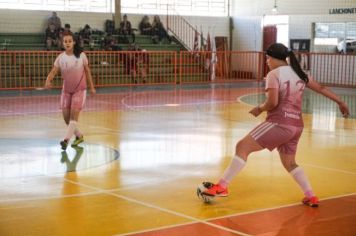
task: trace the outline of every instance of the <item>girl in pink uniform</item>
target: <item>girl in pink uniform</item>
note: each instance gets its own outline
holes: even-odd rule
[[[64,138],[60,143],[63,150],[65,151],[72,136],[75,135],[76,139],[73,141],[72,146],[76,146],[80,143],[84,141],[83,136],[77,127],[77,124],[80,112],[84,105],[86,97],[87,79],[89,84],[91,94],[95,94],[96,92],[94,87],[90,70],[88,64],[88,60],[85,54],[81,49],[77,39],[70,33],[63,36],[63,43],[65,50],[56,59],[53,67],[47,78],[45,85],[46,89],[52,87],[52,81],[60,69],[63,80],[63,85],[60,104],[65,122],[68,126],[66,134]]]
[[[312,188],[302,168],[296,164],[295,156],[298,142],[303,130],[303,124],[301,107],[304,88],[307,87],[314,91],[323,95],[337,103],[341,112],[345,118],[350,114],[347,105],[335,94],[306,75],[301,68],[293,52],[291,51],[282,44],[273,44],[267,50],[267,63],[271,71],[267,74],[265,92],[266,90],[266,101],[260,105],[255,107],[249,112],[256,117],[260,115],[263,111],[267,111],[267,117],[265,121],[256,127],[246,136],[236,144],[236,149],[234,157],[217,184],[213,184],[209,182],[202,183],[208,188],[202,193],[208,196],[228,196],[228,191],[227,187],[235,175],[239,173],[245,165],[248,157],[250,153],[266,148],[271,151],[277,147],[282,164],[302,189],[305,196],[302,201],[305,204],[314,207],[318,206],[319,202],[318,198],[314,194]],[[288,57],[290,64],[286,63]]]

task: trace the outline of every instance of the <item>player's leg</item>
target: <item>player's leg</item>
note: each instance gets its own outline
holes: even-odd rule
[[[295,154],[289,154],[281,153],[280,151],[280,158],[283,165],[293,178],[298,184],[304,193],[305,196],[302,202],[307,205],[314,207],[318,206],[319,201],[318,200],[313,191],[310,183],[303,169],[299,166],[297,164],[295,160]]]
[[[71,99],[71,95],[67,93],[62,92],[61,97],[60,106],[62,110],[62,112],[63,118],[66,124],[69,125],[70,119],[70,113]],[[68,145],[68,139],[67,141],[65,137],[60,143],[62,149],[65,151]]]
[[[68,127],[66,138],[70,138],[68,140],[74,135],[76,137],[72,144],[72,146],[76,146],[84,141],[84,138],[78,127],[78,122],[80,113],[84,106],[84,105],[86,98],[86,92],[87,91],[83,90],[77,92],[73,95],[72,100],[70,116],[70,121]]]
[[[211,196],[227,196],[228,192],[227,188],[230,183],[233,179],[244,167],[246,163],[248,157],[250,153],[264,149],[249,133],[247,136],[246,136],[236,144],[236,148],[235,155],[232,159],[229,165],[225,170],[222,176],[217,184],[213,184],[210,188],[202,193]]]
[[[272,150],[293,137],[293,132],[281,126],[274,123],[268,122],[263,122],[257,126],[245,137],[237,143],[236,148],[235,155],[230,164],[219,181],[212,190],[208,189],[207,194],[213,196],[219,196],[216,194],[223,191],[225,188],[227,193],[227,187],[234,177],[242,170],[246,163],[248,157],[250,153],[261,150],[265,148]]]
[[[303,203],[314,207],[318,206],[318,202],[319,202],[317,198],[314,194],[312,188],[308,179],[304,171],[296,162],[296,152],[298,143],[303,129],[301,128],[291,127],[290,129],[294,130],[294,136],[289,140],[285,143],[279,146],[278,149],[281,161],[285,169],[290,173],[293,178],[298,184],[304,193],[305,197],[302,201]]]

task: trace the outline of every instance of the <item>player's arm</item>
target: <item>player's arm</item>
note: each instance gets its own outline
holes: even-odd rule
[[[50,88],[52,86],[52,82],[54,78],[57,74],[59,70],[59,68],[55,66],[53,66],[52,70],[50,72],[47,77],[45,84],[45,88]]]
[[[90,92],[91,94],[95,94],[96,92],[93,82],[92,75],[91,76],[91,71],[88,64],[84,64],[84,68],[87,80],[90,88]]]
[[[346,118],[348,117],[350,113],[347,105],[333,92],[326,87],[322,85],[310,78],[309,77],[309,81],[306,86],[312,90],[332,100],[338,104],[340,112],[344,115],[342,116]]]
[[[250,113],[255,116],[256,116],[260,115],[263,111],[267,111],[272,110],[278,105],[278,89],[276,88],[268,88],[266,91],[266,100],[260,105],[253,108],[249,113]]]

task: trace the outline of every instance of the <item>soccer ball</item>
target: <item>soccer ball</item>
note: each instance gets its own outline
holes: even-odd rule
[[[209,182],[203,182],[203,183],[198,185],[197,190],[197,194],[198,198],[204,202],[205,203],[211,203],[213,201],[214,197],[215,196],[210,196],[203,193],[205,191],[213,186],[213,183]]]

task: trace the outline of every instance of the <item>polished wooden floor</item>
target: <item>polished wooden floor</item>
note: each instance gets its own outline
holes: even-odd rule
[[[197,185],[203,181],[216,181],[229,162],[234,152],[235,143],[265,118],[255,118],[248,114],[249,109],[263,99],[261,85],[252,83],[178,86],[174,87],[134,87],[127,89],[101,89],[96,96],[88,98],[87,105],[80,118],[79,124],[85,135],[85,142],[78,148],[69,148],[63,153],[58,144],[66,129],[58,107],[59,99],[58,91],[0,92],[0,235],[37,235],[168,235],[201,236],[232,235],[284,235],[288,236],[313,235],[356,235],[356,89],[335,89],[349,104],[352,114],[350,119],[341,118],[335,105],[322,97],[307,92],[304,101],[304,111],[305,129],[300,141],[298,152],[298,163],[305,169],[316,192],[322,201],[320,207],[314,209],[299,204],[303,194],[281,164],[277,152],[262,151],[252,154],[244,170],[231,183],[229,197],[217,199],[211,204],[203,204],[195,194]]]

